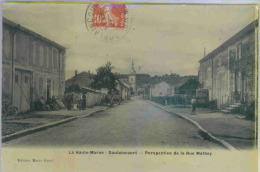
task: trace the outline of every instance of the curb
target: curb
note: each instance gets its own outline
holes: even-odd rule
[[[3,137],[2,138],[2,143],[18,138],[22,136],[28,135],[40,131],[53,127],[66,123],[67,123],[74,120],[78,118],[82,118],[90,115],[94,113],[103,111],[109,108],[105,108],[103,109],[90,112],[85,115],[79,116],[71,117],[58,121],[47,124],[32,128],[24,130],[14,133],[7,135]]]
[[[106,107],[106,108],[99,110],[94,111],[89,113],[85,115],[79,116],[76,118],[83,118],[88,116],[94,113],[101,112],[107,109],[109,109],[109,107]]]
[[[152,104],[158,108],[160,108],[160,109],[165,111],[171,114],[173,114],[189,122],[193,125],[198,128],[199,132],[199,133],[204,139],[212,141],[219,144],[225,148],[227,148],[229,150],[239,150],[233,146],[225,141],[221,139],[219,139],[217,138],[207,131],[195,121],[187,117],[180,114],[174,112],[170,112],[170,111],[163,108],[154,103],[149,101],[150,104]]]

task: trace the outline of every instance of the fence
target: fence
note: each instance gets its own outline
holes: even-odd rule
[[[175,95],[175,96],[159,97],[152,97],[151,100],[157,103],[164,105],[187,105],[191,104],[191,96],[183,95]]]

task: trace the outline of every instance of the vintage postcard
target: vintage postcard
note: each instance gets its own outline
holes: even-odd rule
[[[2,122],[1,166],[3,172],[60,171],[97,172],[102,171],[137,171],[202,172],[206,171],[237,172],[257,172],[258,106],[258,4],[197,4],[106,2],[9,2],[2,3],[2,45],[1,88]]]

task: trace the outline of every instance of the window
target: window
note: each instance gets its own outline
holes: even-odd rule
[[[18,81],[18,75],[15,75],[15,83],[18,83],[19,79]]]
[[[58,53],[56,49],[53,49],[53,67],[54,69],[58,69]]]
[[[46,55],[45,60],[46,58],[46,66],[48,69],[49,65],[49,51],[48,53],[49,48],[47,47],[45,47],[45,51]]]
[[[48,48],[49,58],[49,68],[53,69],[51,68],[53,67],[52,64],[53,64],[52,59],[53,59],[52,56],[52,52],[50,48]]]
[[[237,52],[236,60],[239,60],[241,57],[241,51],[242,43],[240,43],[242,42],[238,43],[236,48],[238,49],[236,50]]]
[[[3,38],[3,52],[4,54],[3,53],[4,56],[2,57],[9,58],[11,54],[11,47],[10,49],[11,41],[11,37],[8,29],[4,29]]]
[[[41,76],[39,79],[39,95],[42,96],[43,94],[43,78]]]
[[[61,56],[60,59],[60,71],[63,71],[63,60]]]
[[[25,76],[25,82],[27,85],[28,81],[28,76]]]
[[[236,60],[240,59],[239,58],[239,47],[237,45],[237,53]]]
[[[44,48],[41,44],[39,47],[39,62],[40,66],[43,66],[44,62],[45,58],[44,60]]]

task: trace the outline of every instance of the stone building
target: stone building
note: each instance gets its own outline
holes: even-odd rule
[[[3,101],[4,101],[18,108],[18,112],[23,112],[33,110],[33,103],[37,100],[41,99],[46,101],[53,96],[63,99],[65,88],[65,48],[58,44],[32,31],[9,20],[3,17],[3,39],[2,46],[3,44],[2,55],[2,89]]]
[[[256,49],[258,23],[258,19],[247,26],[229,39],[216,49],[203,58],[199,61],[200,65],[199,72],[199,80],[203,87],[204,88],[209,90],[209,100],[217,100],[217,106],[219,109],[223,109],[227,106],[235,104],[247,104],[247,105],[255,99],[255,95],[254,95],[256,87],[255,86],[256,72],[255,74],[256,66]]]

